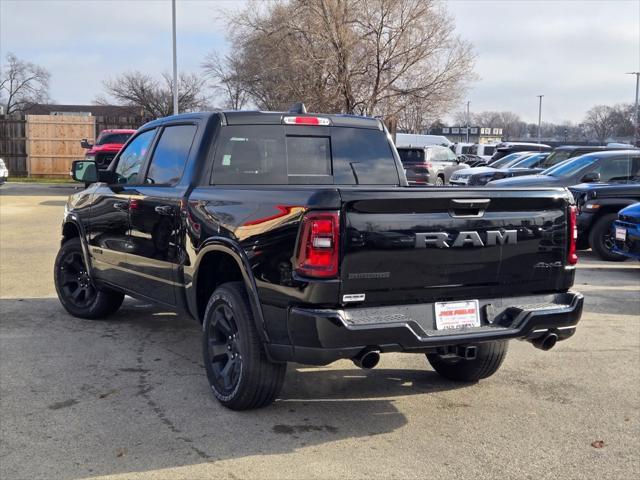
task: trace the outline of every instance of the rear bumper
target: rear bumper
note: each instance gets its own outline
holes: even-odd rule
[[[271,358],[280,361],[293,361],[306,364],[322,365],[344,358],[352,358],[365,348],[374,348],[384,352],[431,352],[442,346],[470,344],[505,339],[533,340],[554,332],[562,341],[573,335],[582,312],[583,296],[576,292],[563,293],[522,297],[485,299],[479,300],[482,326],[452,331],[435,330],[434,304],[401,305],[389,307],[343,309],[339,310],[294,308],[289,309],[287,325],[292,345],[266,345]]]

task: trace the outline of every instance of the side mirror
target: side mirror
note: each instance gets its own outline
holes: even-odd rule
[[[93,144],[90,144],[86,138],[85,138],[80,141],[80,143],[81,147],[85,149],[91,149],[93,146]]]
[[[71,177],[72,175],[73,180],[87,184],[90,184],[98,181],[98,170],[95,162],[88,160],[77,160],[72,163]]]
[[[601,177],[599,173],[597,172],[591,172],[587,173],[581,178],[580,182],[583,183],[595,183],[600,182]]]

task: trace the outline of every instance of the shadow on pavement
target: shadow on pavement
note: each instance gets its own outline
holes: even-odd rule
[[[378,369],[363,371],[345,362],[322,368],[290,365],[281,398],[271,407],[249,412],[234,412],[223,408],[215,401],[208,388],[200,352],[200,327],[192,320],[128,298],[121,310],[108,320],[88,321],[69,316],[54,298],[1,299],[0,367],[3,422],[0,426],[2,439],[0,476],[4,478],[73,477],[147,471],[249,456],[289,453],[303,447],[388,433],[404,426],[408,419],[394,406],[394,398],[409,395],[425,395],[468,386],[445,381],[429,370],[424,359],[425,370]],[[26,462],[36,457],[47,458],[46,462]]]
[[[24,183],[17,182],[13,183],[6,183],[0,186],[0,196],[61,196],[66,197],[85,188],[81,185],[76,183],[51,184],[41,183]]]

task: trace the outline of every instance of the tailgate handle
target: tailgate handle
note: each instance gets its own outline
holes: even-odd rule
[[[486,209],[490,203],[490,199],[452,199],[450,202],[450,206],[449,213],[451,217],[458,218],[478,218],[483,216]]]

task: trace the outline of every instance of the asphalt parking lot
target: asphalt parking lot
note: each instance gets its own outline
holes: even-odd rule
[[[219,406],[210,394],[202,366],[198,325],[189,319],[128,298],[118,314],[106,321],[85,321],[68,316],[55,297],[52,273],[65,197],[73,190],[63,185],[28,185],[7,183],[0,190],[0,479],[114,478],[187,479],[212,478],[499,478],[503,479],[640,478],[640,262],[611,263],[599,261],[589,252],[581,252],[575,289],[585,294],[585,313],[575,336],[546,353],[522,342],[511,342],[510,352],[500,372],[479,384],[456,384],[437,377],[421,355],[386,354],[377,369],[363,372],[346,360],[319,369],[290,364],[281,398],[271,407],[257,411],[234,413]]]

